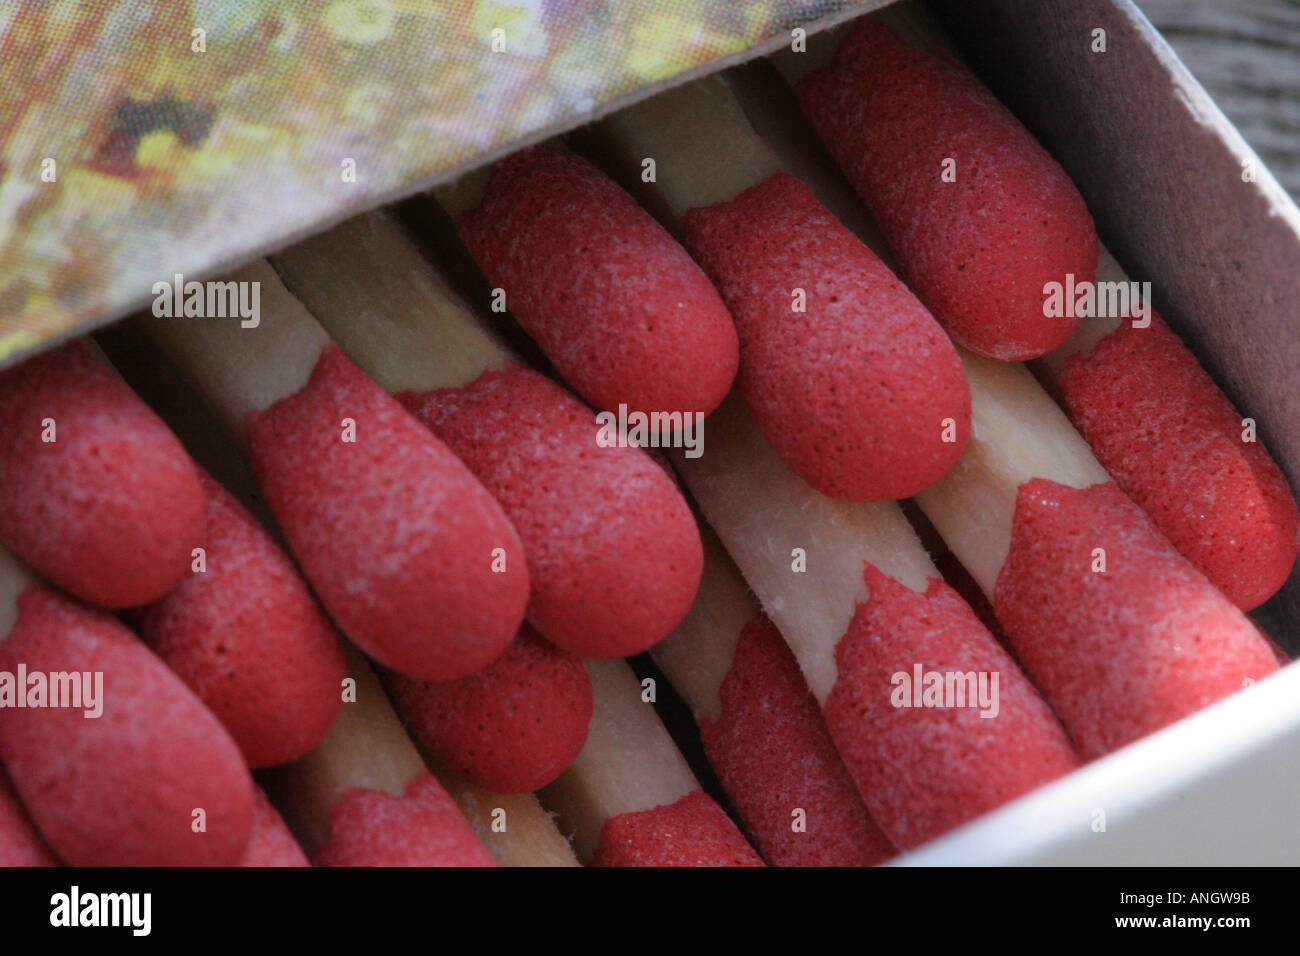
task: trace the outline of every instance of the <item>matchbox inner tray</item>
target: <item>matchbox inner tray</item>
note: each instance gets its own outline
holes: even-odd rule
[[[159,277],[210,278],[359,213],[413,195],[665,89],[787,47],[794,29],[812,34],[887,5],[873,0],[732,3],[727,0],[551,3],[537,0],[444,4],[370,0],[318,4],[270,0],[234,5],[196,0],[153,8],[108,1],[83,17],[43,5],[0,14],[0,210],[0,366],[143,308]],[[980,76],[1066,169],[1087,201],[1101,238],[1132,278],[1153,283],[1156,306],[1235,404],[1256,418],[1262,438],[1295,488],[1300,488],[1300,325],[1300,212],[1136,7],[1127,0],[938,0],[928,5]],[[1295,863],[1300,857],[1293,802],[1300,791],[1300,668],[1290,667],[1251,689],[1133,744],[899,859],[918,864],[1057,863]],[[1253,616],[1292,656],[1300,651],[1300,575]]]

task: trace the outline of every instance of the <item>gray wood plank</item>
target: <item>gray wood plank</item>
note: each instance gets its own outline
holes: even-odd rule
[[[1300,198],[1300,0],[1136,0],[1139,7],[1168,40],[1173,48],[1293,198]]]

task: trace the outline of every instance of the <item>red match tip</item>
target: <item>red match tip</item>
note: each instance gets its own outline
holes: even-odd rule
[[[398,397],[464,461],[502,505],[523,540],[533,589],[528,619],[548,639],[581,656],[608,658],[638,654],[665,637],[685,617],[698,588],[704,560],[696,521],[673,479],[646,451],[632,447],[601,447],[596,443],[599,427],[593,412],[556,383],[539,374],[511,364],[501,371],[487,371],[466,387]]]
[[[91,604],[113,608],[135,606],[157,599],[177,583],[187,569],[191,544],[200,537],[203,521],[203,498],[194,464],[167,426],[79,340],[39,355],[0,374],[0,539],[44,578]]]
[[[723,810],[701,790],[697,789],[673,803],[642,811],[621,814],[606,820],[591,866],[654,867],[732,867],[761,866],[765,865]]]
[[[1263,603],[1282,586],[1295,563],[1300,542],[1300,516],[1285,478],[1260,441],[1243,442],[1243,418],[1160,316],[1152,313],[1150,326],[1139,330],[1126,320],[1089,353],[1068,358],[1058,378],[1070,417],[1120,488],[1142,507],[1184,556],[1237,606],[1247,611]]]
[[[569,154],[533,148],[513,155],[495,166],[481,206],[458,220],[459,235],[495,287],[505,289],[507,306],[567,380],[597,408],[616,409],[622,402],[635,412],[711,412],[728,393],[737,368],[737,337],[731,318],[713,286],[672,236],[617,185],[584,160]]]
[[[247,846],[238,866],[243,867],[306,867],[310,865],[308,859],[277,811],[260,788],[254,787],[255,804],[253,826]]]
[[[18,867],[57,866],[59,862],[41,836],[19,799],[2,767],[0,767],[0,868]]]
[[[328,611],[349,637],[383,665],[408,676],[429,680],[453,679],[474,672],[494,660],[511,641],[523,618],[529,591],[527,568],[519,538],[498,504],[454,454],[331,344],[324,349],[308,383],[298,392],[253,415],[247,425],[251,456],[266,497],[297,560]]]
[[[915,592],[866,563],[863,575],[871,596],[859,606],[836,649],[837,679],[825,704],[826,723],[874,819],[899,849],[908,850],[1070,772],[1079,764],[1076,752],[1059,721],[1020,669],[950,586],[933,578],[924,593]],[[927,706],[923,688],[932,673],[974,674],[977,683],[984,674],[988,708],[966,698],[937,701],[945,706]],[[915,681],[917,664],[923,680]],[[995,673],[998,692],[992,693]]]
[[[830,497],[862,501],[891,500],[912,496],[939,479],[961,455],[970,429],[970,394],[955,348],[925,308],[862,242],[836,220],[800,181],[782,172],[727,202],[686,213],[685,241],[720,289],[736,320],[741,340],[740,390],[760,427],[783,460],[810,485]]]
[[[525,625],[512,645],[490,665],[473,675],[451,681],[428,683],[387,673],[386,683],[411,732],[441,761],[461,773],[475,785],[499,793],[527,793],[549,784],[574,761],[586,740],[593,704],[591,683],[580,657],[551,645]]]
[[[364,788],[350,788],[331,812],[327,842],[312,856],[314,866],[373,867],[423,867],[496,866],[495,861],[479,841],[452,799],[430,774],[422,773],[412,779],[402,797]]]
[[[802,108],[869,208],[900,262],[902,276],[958,343],[990,358],[1021,362],[1048,352],[1066,339],[1077,319],[1044,316],[1045,283],[1094,279],[1098,256],[1095,228],[1081,196],[1065,172],[1004,106],[967,71],[908,44],[882,25],[863,19],[840,46],[832,66],[809,75],[798,85]]]
[[[1278,670],[1273,653],[1251,622],[1177,552],[1148,516],[1110,481],[1080,490],[1038,478],[1019,486],[1009,552],[996,583],[993,606],[1020,661],[1088,758],[1103,755],[1192,713]]]
[[[73,866],[229,866],[238,863],[248,841],[254,814],[253,784],[238,747],[212,713],[148,648],[111,616],[83,608],[35,584],[19,594],[17,622],[0,647],[0,670],[16,673],[21,663],[29,674],[59,672],[102,673],[101,716],[88,718],[85,707],[0,708],[0,749],[17,792],[60,859]]]
[[[768,863],[777,866],[873,866],[891,858],[896,851],[869,814],[830,737],[819,708],[789,648],[769,620],[758,614],[741,630],[733,661],[720,690],[721,708],[719,720],[699,720],[706,755],[752,839]],[[796,830],[793,809],[803,810],[804,829]]]
[[[329,730],[341,706],[341,685],[346,673],[342,649],[329,623],[288,557],[237,501],[207,474],[200,475],[207,500],[204,570],[191,568],[179,585],[160,601],[132,615],[137,631],[228,728],[251,767],[269,766],[293,760],[311,750]]]

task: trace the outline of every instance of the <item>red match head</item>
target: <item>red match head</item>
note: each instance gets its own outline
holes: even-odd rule
[[[196,468],[178,440],[146,405],[81,342],[71,342],[0,373],[0,540],[46,579],[91,604],[111,608],[130,607],[156,600],[174,586],[188,569],[191,548],[202,534],[204,506]]]

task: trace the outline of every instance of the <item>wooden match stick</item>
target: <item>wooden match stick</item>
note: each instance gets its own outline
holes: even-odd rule
[[[420,392],[467,385],[486,371],[499,369],[518,357],[484,325],[406,236],[391,213],[379,211],[352,219],[272,257],[271,263],[280,278],[350,357],[390,394],[408,390]]]
[[[587,664],[593,687],[595,706],[587,741],[578,758],[562,776],[538,794],[544,805],[558,814],[561,831],[571,834],[580,861],[602,865],[762,865],[721,809],[705,796],[686,762],[644,695],[645,687],[623,661],[589,660]]]
[[[826,723],[793,654],[769,621],[757,611],[747,587],[714,534],[705,531],[705,571],[695,603],[680,626],[650,651],[654,660],[692,710],[699,725],[706,755],[747,832],[770,866],[871,866],[891,858],[896,850],[871,817],[833,743]]]
[[[331,812],[348,790],[356,788],[375,790],[400,798],[414,779],[432,769],[460,808],[477,836],[502,866],[569,866],[577,864],[567,844],[532,794],[500,796],[472,787],[439,765],[427,765],[393,710],[369,663],[353,648],[348,648],[348,674],[355,682],[355,700],[350,697],[324,742],[295,763],[261,772],[269,794],[308,854],[317,850],[327,839]]]
[[[18,560],[0,547],[0,668],[10,685],[0,716],[0,747],[10,779],[51,848],[69,865],[234,865],[241,858],[253,824],[254,787],[238,746],[196,695],[113,616],[85,608],[37,580]],[[196,807],[202,811],[203,827],[193,828]]]
[[[226,317],[144,317],[144,326],[235,435],[244,435],[260,484],[287,542],[324,605],[349,637],[380,663],[401,674],[423,680],[455,679],[481,669],[498,657],[518,631],[528,599],[527,569],[517,535],[498,504],[457,457],[342,355],[322,328],[265,262],[257,262],[233,276],[257,289],[261,312],[254,328]]]
[[[296,763],[262,772],[291,825],[310,853],[319,847],[328,832],[329,814],[343,792],[352,787],[368,788],[400,797],[412,780],[427,769],[432,772],[460,808],[479,840],[502,866],[577,866],[573,853],[532,794],[498,795],[474,786],[421,751],[411,740],[366,660],[355,647],[345,644],[348,676],[357,683],[325,741]],[[236,498],[253,511],[256,487],[241,456],[230,449],[229,436],[214,435],[205,420],[186,419],[172,424],[189,447],[202,447],[206,458],[228,457],[226,471],[242,480],[232,484]],[[180,382],[164,382],[170,388],[185,388]]]
[[[390,214],[374,213],[356,218],[274,257],[274,266],[360,367],[371,373],[457,454],[498,500],[523,540],[532,590],[528,620],[547,640],[580,657],[623,657],[642,652],[663,638],[684,616],[697,589],[702,559],[696,523],[674,482],[641,449],[600,442],[601,424],[596,412],[541,374],[527,370],[467,307]]]
[[[1027,369],[961,352],[972,395],[972,438],[956,467],[916,497],[923,511],[986,594],[1021,661],[1088,757],[1105,753],[1196,710],[1273,670],[1270,651],[1253,627],[1174,550],[1148,517],[1113,486],[1091,449]],[[1088,322],[1064,348],[1068,352],[1093,346],[1116,326],[1111,321]],[[801,53],[778,56],[778,65],[790,78],[818,63]],[[918,46],[943,46],[938,33],[924,28],[909,39]],[[1076,230],[1079,218],[1072,213],[1055,220],[1060,229]],[[1171,386],[1168,396],[1148,395],[1155,404],[1176,400],[1181,388]],[[1169,620],[1175,606],[1187,620],[1171,634]],[[1157,496],[1169,500],[1182,490],[1165,485]],[[1170,447],[1166,459],[1186,455],[1187,448]],[[1199,638],[1189,646],[1180,635],[1195,631]]]
[[[366,369],[391,387],[426,389],[462,384],[474,375],[473,363],[497,368],[510,357],[472,313],[455,296],[388,215],[362,216],[272,260],[278,271]],[[715,542],[703,581],[685,621],[656,648],[672,680],[681,681],[703,721],[719,719],[719,690],[734,662],[737,639],[755,613],[742,583]],[[802,755],[803,785],[772,799],[809,805],[814,834],[797,847],[805,852],[814,841],[823,853],[837,836],[843,844],[872,843],[870,826],[860,802],[828,744],[819,753]],[[814,739],[826,733],[815,707],[809,712],[798,700],[782,701],[780,714]],[[871,853],[873,846],[841,848],[842,858],[860,861]],[[778,826],[788,832],[790,807],[783,805],[771,815],[783,817]],[[752,793],[755,807],[779,788],[774,783],[764,794]],[[593,494],[617,495],[614,487],[593,490]],[[560,520],[546,521],[552,537]],[[628,602],[636,599],[625,588],[621,593]],[[794,685],[803,688],[796,671]]]

